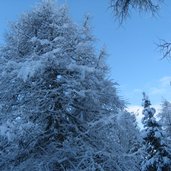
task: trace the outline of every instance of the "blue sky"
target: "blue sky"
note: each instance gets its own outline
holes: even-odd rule
[[[76,23],[81,23],[85,14],[90,14],[93,34],[96,36],[97,40],[96,44],[97,48],[105,46],[109,55],[107,62],[110,67],[110,78],[119,83],[119,94],[131,104],[129,105],[141,105],[142,91],[146,91],[148,93],[153,104],[160,104],[163,99],[171,100],[171,88],[170,84],[171,78],[171,60],[161,60],[161,54],[156,46],[160,39],[171,40],[171,21],[170,17],[171,1],[166,0],[161,9],[158,16],[152,18],[150,14],[140,14],[133,12],[131,17],[121,26],[114,19],[111,11],[108,7],[109,0],[58,0],[57,3],[67,3],[69,7],[71,16]],[[8,23],[17,19],[23,12],[30,10],[33,6],[39,2],[39,0],[5,0],[0,2],[0,21],[1,25],[0,30],[0,43],[3,44],[3,34],[8,28]]]

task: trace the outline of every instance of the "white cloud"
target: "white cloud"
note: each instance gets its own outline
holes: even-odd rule
[[[157,79],[159,80],[154,80],[154,79],[147,83],[141,84],[141,86],[137,87],[131,87],[131,89],[128,85],[124,87],[122,85],[122,88],[125,92],[124,96],[128,99],[127,100],[131,106],[128,110],[138,114],[141,108],[141,103],[143,96],[142,97],[142,92],[146,92],[152,104],[161,104],[163,100],[166,100],[171,101],[171,83],[170,85],[171,80],[171,76],[165,76],[163,77]],[[157,108],[158,110],[158,107]]]
[[[127,110],[128,112],[132,112],[136,114],[134,115],[138,115],[137,116],[142,113],[143,107],[141,106],[135,105],[131,105],[129,106],[128,106]]]
[[[164,77],[159,80],[162,87],[168,87],[169,86],[170,87],[171,80],[171,76],[166,76]]]
[[[154,87],[150,88],[150,95],[160,95],[160,96],[164,94],[166,90],[164,89],[166,88],[160,87]]]
[[[127,111],[129,112],[133,112],[134,113],[138,116],[138,115],[142,115],[142,113],[143,107],[141,106],[135,105],[131,105],[127,107]],[[161,108],[161,105],[157,104],[153,105],[150,106],[156,109],[156,114],[160,112]]]
[[[135,105],[131,105],[127,107],[127,111],[129,112],[133,112],[135,114],[137,122],[139,127],[142,128],[143,127],[141,122],[143,115],[142,116],[143,107],[141,106]],[[157,105],[154,105],[150,106],[156,109],[156,114],[158,114],[159,113],[161,109],[161,105],[155,104]]]
[[[164,76],[166,77],[162,77],[159,81],[158,80],[156,86],[151,87],[150,90],[150,94],[153,95],[158,95],[163,96],[168,94],[168,91],[171,91],[171,84],[170,86],[171,80],[171,76]]]

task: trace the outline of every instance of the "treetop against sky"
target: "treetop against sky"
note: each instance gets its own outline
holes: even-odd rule
[[[88,13],[91,17],[91,23],[93,34],[96,36],[97,40],[96,44],[98,49],[105,46],[109,55],[108,61],[111,71],[111,79],[118,82],[120,86],[119,89],[122,96],[128,100],[131,105],[139,105],[141,100],[141,95],[142,91],[146,91],[149,95],[153,104],[159,104],[164,99],[171,100],[171,95],[168,93],[171,89],[170,83],[171,79],[171,73],[170,69],[171,63],[169,60],[161,60],[162,55],[157,48],[156,45],[161,39],[169,40],[170,36],[170,29],[171,25],[170,18],[171,1],[166,1],[162,5],[158,15],[156,17],[152,17],[149,13],[141,15],[137,14],[137,11],[132,11],[131,15],[131,19],[127,19],[124,24],[120,26],[113,17],[112,10],[108,8],[110,6],[106,0],[101,0],[99,4],[97,1],[81,1],[77,0],[73,1],[59,0],[56,2],[60,4],[64,3],[67,4],[72,18],[76,23],[80,24],[83,20],[84,16]],[[2,45],[4,41],[4,34],[8,29],[8,23],[15,20],[23,13],[31,9],[36,4],[40,2],[39,0],[15,1],[7,0],[0,3],[0,19],[1,23],[0,34],[1,38],[0,41]]]

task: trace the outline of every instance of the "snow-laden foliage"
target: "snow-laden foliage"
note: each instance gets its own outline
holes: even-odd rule
[[[140,154],[138,150],[139,142],[138,131],[134,125],[135,121],[131,115],[124,111],[124,102],[117,96],[116,84],[107,78],[107,67],[104,62],[105,54],[104,49],[97,55],[93,46],[94,39],[90,32],[89,22],[89,18],[86,16],[83,26],[79,27],[73,23],[68,15],[67,7],[63,6],[56,7],[53,2],[45,1],[32,11],[24,15],[16,22],[12,24],[11,31],[6,34],[6,43],[1,51],[0,66],[0,129],[0,170],[54,170],[61,171],[65,170],[70,171],[93,171],[97,170],[106,171],[126,171],[139,170],[139,158]]]
[[[171,103],[165,100],[162,105],[162,109],[160,113],[158,115],[160,124],[161,124],[165,133],[167,137],[168,143],[171,142]]]
[[[148,98],[144,93],[143,105],[144,107],[143,113],[144,117],[143,116],[142,122],[144,125],[144,129],[142,134],[144,141],[144,161],[143,159],[141,170],[144,171],[170,171],[171,169],[171,151],[166,144],[164,140],[165,140],[161,127],[154,117],[155,111],[155,109],[150,107],[151,104]]]

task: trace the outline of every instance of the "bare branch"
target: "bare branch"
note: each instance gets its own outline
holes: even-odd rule
[[[138,9],[141,13],[141,11],[150,12],[154,15],[158,12],[159,8],[159,6],[163,0],[110,0],[110,8],[112,8],[114,15],[121,23],[129,16],[132,9]]]
[[[166,42],[165,40],[161,40],[161,43],[157,45],[160,50],[162,53],[162,59],[167,58],[171,58],[171,42]]]

